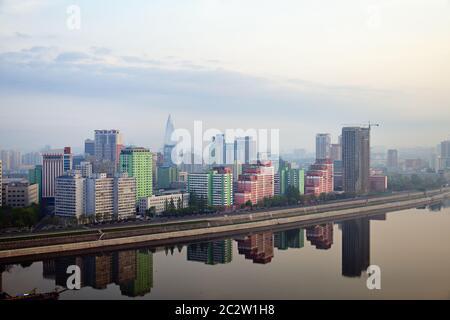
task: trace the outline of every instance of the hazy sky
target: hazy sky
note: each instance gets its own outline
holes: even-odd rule
[[[159,148],[162,142],[166,118],[171,112],[176,127],[193,128],[193,120],[203,120],[205,127],[230,128],[280,128],[283,149],[294,148],[313,149],[315,132],[331,132],[335,141],[343,124],[379,122],[382,126],[373,130],[373,144],[394,147],[421,145],[433,146],[450,135],[450,1],[446,0],[308,0],[168,0],[98,1],[0,0],[0,148],[37,149],[44,145],[81,147],[83,139],[93,136],[93,129],[113,128],[122,129],[126,143]],[[67,27],[69,5],[80,7],[81,28],[73,30]]]

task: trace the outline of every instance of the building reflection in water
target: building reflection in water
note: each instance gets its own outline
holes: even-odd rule
[[[328,223],[326,224],[318,225],[307,228],[306,236],[308,241],[310,241],[312,245],[316,247],[316,249],[323,250],[327,250],[331,248],[333,244],[333,223]]]
[[[230,263],[232,260],[232,242],[231,238],[226,240],[207,242],[192,244],[187,246],[187,260],[192,261],[201,262],[209,265],[224,264]]]
[[[304,247],[304,229],[295,229],[279,232],[274,233],[274,245],[277,249],[282,250],[288,250],[289,248],[300,249]]]
[[[101,290],[106,289],[108,285],[113,283],[119,286],[122,294],[126,296],[133,297],[143,296],[150,292],[153,287],[153,253],[147,249],[135,250],[121,251],[112,253],[79,257],[63,257],[52,260],[43,261],[43,277],[47,279],[54,279],[57,286],[66,287],[67,280],[70,275],[67,274],[67,268],[72,265],[77,265],[81,270],[81,287],[90,287]]]
[[[3,275],[4,270],[5,272],[5,267],[2,265],[0,265],[0,292],[3,292],[3,280],[2,282]]]
[[[366,271],[370,264],[370,222],[369,218],[362,218],[354,220],[342,222],[342,275],[346,277],[361,277],[362,273]]]
[[[164,247],[165,255],[168,256],[170,252],[171,257],[172,256],[173,256],[175,252],[175,249],[177,249],[179,253],[181,253],[183,248],[183,245],[177,245],[176,247],[174,246],[170,246],[170,247],[168,246]]]
[[[67,284],[68,277],[67,270],[69,266],[76,265],[81,269],[81,286],[104,290],[111,284],[119,286],[122,294],[131,297],[143,296],[151,292],[153,285],[153,253],[154,249],[140,249],[138,250],[124,250],[116,252],[57,258],[43,261],[43,278],[54,281],[56,285],[65,288]],[[324,250],[332,249],[334,223],[327,223],[309,227],[305,229],[299,228],[273,233],[272,231],[261,232],[235,239],[239,254],[256,264],[267,264],[273,261],[275,247],[279,250],[298,249],[304,248],[306,239],[315,249]],[[374,216],[341,222],[338,227],[342,232],[342,277],[361,277],[370,265],[370,220],[386,220],[386,213]],[[200,262],[208,265],[229,264],[233,259],[233,239],[220,240],[187,245],[187,261]],[[167,255],[182,252],[184,245],[160,247]],[[2,274],[9,269],[10,265],[0,265],[0,292],[2,288]],[[31,264],[22,263],[21,266],[25,268]]]
[[[274,237],[273,232],[263,232],[247,236],[243,239],[237,239],[238,246],[238,250],[239,254],[244,255],[246,259],[251,260],[257,264],[266,264],[271,262],[274,255]]]

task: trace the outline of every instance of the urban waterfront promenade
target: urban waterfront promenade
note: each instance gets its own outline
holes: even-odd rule
[[[405,193],[373,198],[352,200],[314,206],[289,208],[267,211],[250,212],[243,214],[218,216],[209,218],[182,220],[176,222],[130,226],[52,233],[0,238],[0,262],[20,258],[30,258],[42,255],[56,255],[67,254],[80,251],[95,251],[128,247],[140,245],[164,244],[180,242],[207,240],[234,234],[243,234],[255,231],[293,225],[300,227],[334,221],[340,221],[357,217],[371,215],[429,205],[450,198],[450,188],[425,192]]]

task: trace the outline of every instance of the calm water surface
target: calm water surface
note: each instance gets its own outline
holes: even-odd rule
[[[374,217],[314,226],[303,229],[293,229],[280,232],[265,232],[204,243],[93,254],[1,266],[1,290],[13,295],[28,292],[35,288],[40,292],[48,292],[65,287],[67,280],[67,266],[77,264],[82,270],[82,289],[78,291],[67,291],[61,294],[60,299],[450,299],[450,207],[432,208],[400,211]],[[378,291],[369,291],[366,286],[367,276],[366,270],[369,265],[379,265],[382,272],[382,289]]]

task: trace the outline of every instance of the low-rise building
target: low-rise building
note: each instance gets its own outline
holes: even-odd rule
[[[30,206],[33,204],[39,204],[39,188],[38,184],[30,184],[27,180],[21,179],[4,179],[1,185],[2,187],[1,196],[2,206],[7,206],[15,208],[21,208]]]
[[[388,180],[387,176],[383,175],[373,175],[369,177],[370,191],[373,192],[386,192],[388,187]]]
[[[173,192],[174,193],[165,192],[158,195],[154,195],[150,197],[141,198],[139,204],[139,210],[140,214],[144,214],[148,210],[153,207],[156,214],[160,214],[166,211],[169,205],[172,201],[177,209],[185,208],[189,206],[189,193]]]

